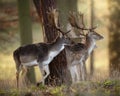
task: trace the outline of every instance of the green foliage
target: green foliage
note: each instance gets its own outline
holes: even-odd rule
[[[20,94],[20,93],[17,89],[13,89],[8,91],[4,90],[0,90],[0,96],[19,96]]]
[[[102,84],[104,88],[109,88],[114,86],[115,85],[115,81],[109,80],[105,80]]]
[[[40,84],[38,88],[41,90],[46,90],[47,88],[45,85],[41,84]]]

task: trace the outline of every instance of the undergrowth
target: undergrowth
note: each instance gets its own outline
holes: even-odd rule
[[[26,86],[19,88],[19,90],[15,87],[17,86],[10,85],[15,83],[9,83],[9,85],[5,85],[7,84],[3,81],[1,83],[3,82],[5,84],[1,86],[0,87],[0,96],[120,96],[120,80],[105,79],[107,80],[97,81],[82,81],[78,83],[70,85],[70,86],[65,85],[59,86],[45,86],[41,85],[38,87],[37,87],[34,85]],[[7,88],[5,86],[12,86]]]

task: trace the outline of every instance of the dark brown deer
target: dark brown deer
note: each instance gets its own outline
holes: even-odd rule
[[[23,46],[21,46],[14,51],[13,54],[14,59],[16,66],[16,71],[17,69],[16,75],[17,83],[17,87],[19,87],[19,74],[23,68],[23,66],[27,67],[32,66],[39,66],[40,70],[42,74],[42,79],[41,81],[44,85],[44,82],[45,78],[49,75],[50,71],[49,73],[49,64],[54,58],[55,57],[65,48],[65,45],[67,45],[71,44],[71,40],[67,37],[66,38],[66,33],[65,33],[58,28],[55,23],[57,21],[53,20],[57,17],[54,17],[55,11],[55,10],[48,14],[52,16],[51,19],[53,19],[52,23],[56,29],[60,31],[62,34],[62,36],[61,37],[57,37],[52,43],[41,43],[31,44]],[[46,74],[44,77],[43,75],[45,70]],[[69,30],[67,33],[70,32]]]
[[[85,67],[85,63],[88,58],[93,50],[96,46],[96,41],[99,40],[103,39],[103,36],[102,36],[94,31],[95,28],[90,28],[92,29],[81,27],[77,24],[75,17],[72,13],[71,15],[73,15],[68,19],[70,20],[70,24],[74,27],[81,30],[86,30],[89,32],[86,35],[82,34],[80,35],[84,35],[86,40],[87,41],[83,44],[84,43],[78,43],[71,46],[66,47],[66,52],[67,56],[65,57],[67,57],[68,65],[71,75],[72,79],[72,82],[75,83],[77,81],[81,80],[85,80],[86,74]]]

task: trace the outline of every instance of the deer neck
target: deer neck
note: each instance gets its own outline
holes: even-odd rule
[[[44,60],[43,62],[42,60],[43,65],[48,65],[54,58],[55,57],[64,49],[64,47],[63,43],[58,40],[57,41],[50,43],[49,44],[48,48],[49,50],[47,55]]]
[[[52,43],[50,48],[50,52],[49,52],[52,56],[53,57],[57,56],[64,48],[64,44],[59,40],[55,41],[57,42]]]
[[[87,38],[86,39],[86,48],[89,55],[90,55],[93,50],[94,49],[96,45],[95,40],[89,37]]]

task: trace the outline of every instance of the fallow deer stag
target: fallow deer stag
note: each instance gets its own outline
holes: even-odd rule
[[[55,57],[65,48],[65,45],[67,45],[71,44],[71,40],[67,37],[66,38],[66,33],[65,33],[58,28],[55,23],[56,21],[54,19],[57,18],[53,16],[57,13],[55,12],[57,11],[53,10],[48,14],[52,16],[52,17],[50,18],[54,20],[52,22],[55,28],[61,32],[62,33],[62,37],[58,37],[51,43],[41,43],[31,44],[23,46],[20,47],[16,49],[13,53],[14,60],[16,64],[16,71],[17,69],[16,75],[17,83],[17,87],[19,87],[19,75],[24,65],[25,67],[34,66],[38,65],[40,70],[42,74],[42,81],[43,85],[44,83],[45,78],[49,75],[50,71],[49,73],[49,64],[54,58]],[[44,77],[43,74],[44,70],[46,73],[46,74]]]
[[[85,67],[85,63],[88,58],[93,50],[96,46],[96,41],[99,40],[103,39],[103,36],[102,36],[94,31],[95,28],[87,28],[81,27],[77,24],[75,16],[72,13],[71,16],[69,19],[69,21],[71,25],[72,26],[76,28],[85,31],[83,30],[87,30],[89,32],[86,35],[82,34],[84,35],[86,40],[84,41],[87,41],[83,44],[84,43],[78,43],[71,46],[67,46],[66,49],[67,59],[68,63],[68,67],[70,71],[72,79],[72,82],[75,83],[77,81],[81,80],[85,80],[86,74],[85,74],[86,72]],[[83,19],[82,22],[83,24]]]

